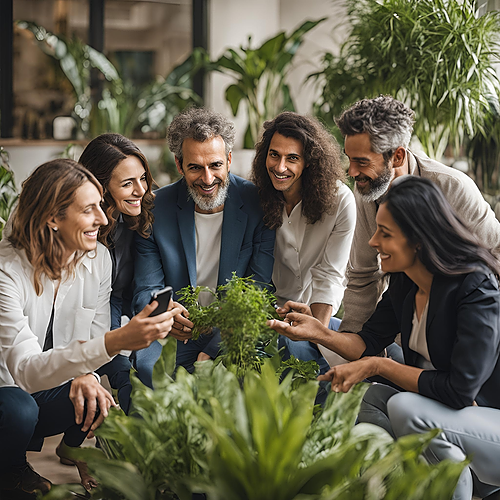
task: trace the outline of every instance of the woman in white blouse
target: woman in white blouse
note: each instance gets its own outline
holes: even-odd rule
[[[154,317],[148,317],[158,303],[148,305],[124,327],[110,332],[109,298],[111,287],[111,262],[108,251],[97,241],[98,228],[108,222],[101,208],[102,188],[92,174],[72,160],[60,159],[40,165],[24,183],[18,206],[12,218],[12,232],[0,245],[0,498],[35,498],[35,490],[46,492],[52,487],[50,481],[38,475],[26,461],[26,450],[41,450],[44,437],[64,433],[65,446],[75,447],[81,444],[89,432],[99,426],[114,403],[109,393],[102,387],[93,372],[122,350],[136,350],[146,347],[153,341],[167,335],[179,310],[175,309]],[[81,480],[90,481],[86,475]]]

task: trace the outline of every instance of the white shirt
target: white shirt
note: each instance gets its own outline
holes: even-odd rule
[[[220,256],[223,215],[223,211],[211,214],[203,214],[195,211],[196,254],[197,286],[205,286],[215,291],[217,286],[218,278]],[[208,292],[201,292],[199,296],[199,303],[203,306],[207,306],[213,301],[214,297]]]
[[[284,208],[282,227],[276,230],[275,259],[273,271],[273,282],[275,286],[278,305],[282,306],[288,299],[308,304],[321,303],[332,305],[334,314],[339,309],[344,293],[344,278],[356,221],[356,209],[353,193],[346,185],[338,181],[337,207],[333,214],[325,214],[324,219],[313,224],[308,224],[302,213],[302,205],[300,201],[288,216]]]
[[[98,243],[94,259],[86,255],[77,265],[74,275],[60,284],[55,303],[53,330],[53,349],[42,353],[42,348],[52,310],[55,283],[42,276],[43,293],[37,297],[33,283],[33,270],[24,252],[13,247],[7,239],[0,241],[0,387],[16,385],[30,393],[55,387],[75,377],[93,371],[111,360],[105,348],[104,335],[110,328],[111,259],[106,248]]]

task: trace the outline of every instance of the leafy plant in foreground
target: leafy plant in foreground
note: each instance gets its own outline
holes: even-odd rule
[[[395,442],[383,429],[367,424],[354,425],[366,384],[360,384],[347,394],[330,393],[323,412],[315,418],[312,412],[318,383],[310,381],[294,388],[290,374],[281,382],[270,360],[266,360],[260,373],[248,371],[242,384],[237,376],[222,365],[209,362],[201,363],[193,375],[180,368],[175,381],[161,372],[174,368],[175,341],[169,339],[153,375],[158,385],[154,391],[134,381],[133,401],[135,417],[127,417],[114,410],[96,433],[104,442],[108,459],[102,451],[94,449],[81,450],[78,455],[89,463],[90,470],[101,483],[91,498],[111,500],[191,500],[193,492],[206,492],[208,500],[298,500],[377,499],[449,500],[464,464],[442,462],[434,467],[420,459],[420,453],[437,433],[408,436]],[[59,492],[69,487],[55,487],[45,499],[65,498]]]
[[[9,164],[9,156],[6,150],[2,147],[0,147],[0,240],[1,238],[3,229],[18,198],[18,192],[15,184],[14,175]]]

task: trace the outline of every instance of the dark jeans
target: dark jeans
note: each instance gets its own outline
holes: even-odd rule
[[[26,461],[26,451],[40,451],[45,437],[64,433],[64,441],[68,446],[77,447],[84,441],[88,433],[80,431],[82,424],[76,424],[73,405],[69,398],[71,382],[55,388],[30,394],[17,387],[0,387],[0,471],[7,471],[10,467],[23,466]]]
[[[130,380],[131,361],[126,357],[119,354],[111,361],[95,371],[101,376],[107,375],[111,387],[117,390],[118,399],[120,406],[127,416],[130,408],[132,386]]]
[[[197,360],[198,354],[204,350],[216,335],[220,338],[220,334],[217,330],[213,335],[200,335],[197,340],[190,339],[185,345],[183,341],[177,341],[176,367],[182,366],[191,374],[194,370],[194,364]],[[134,351],[133,360],[134,366],[137,370],[137,374],[142,383],[153,389],[152,376],[154,365],[161,355],[162,347],[158,341],[154,341],[149,347],[138,351]],[[207,352],[213,359],[218,353]]]

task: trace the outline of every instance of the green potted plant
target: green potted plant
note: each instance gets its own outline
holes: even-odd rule
[[[339,55],[325,54],[321,71],[308,76],[321,87],[321,95],[314,112],[333,127],[333,117],[339,115],[343,108],[364,97],[374,97],[380,94],[390,94],[409,105],[416,113],[415,134],[429,156],[440,159],[449,142],[458,148],[465,136],[472,137],[475,133],[484,131],[484,118],[491,105],[499,111],[498,96],[499,82],[492,64],[499,60],[500,12],[491,12],[479,17],[476,1],[470,0],[459,2],[439,0],[346,0],[347,12],[351,29]]]
[[[15,183],[13,170],[12,172],[9,162],[9,154],[4,148],[0,146],[0,240],[2,237],[2,231],[18,198],[19,194]]]
[[[104,54],[83,43],[80,39],[57,36],[32,22],[18,21],[18,27],[32,32],[36,42],[43,52],[59,61],[60,67],[72,86],[75,95],[74,116],[84,137],[93,137],[104,132],[115,132],[131,137],[135,131],[149,132],[154,131],[161,137],[165,135],[166,128],[174,116],[188,104],[201,104],[201,99],[191,88],[191,75],[206,63],[202,52],[195,52],[182,63],[176,67],[164,78],[159,77],[143,87],[138,88],[124,81],[115,67]],[[96,106],[91,105],[90,71],[92,67],[99,70],[105,80],[105,86]]]
[[[283,32],[267,40],[260,46],[256,48],[251,47],[252,41],[250,36],[246,46],[241,46],[236,49],[230,48],[216,61],[212,62],[207,69],[219,71],[232,77],[237,81],[225,88],[225,97],[231,107],[232,112],[235,117],[242,101],[246,103],[248,118],[248,125],[244,138],[244,148],[253,149],[263,122],[274,117],[283,110],[295,110],[290,90],[286,82],[286,78],[297,50],[303,42],[305,34],[314,28],[326,18],[314,21],[307,21],[290,34]]]

